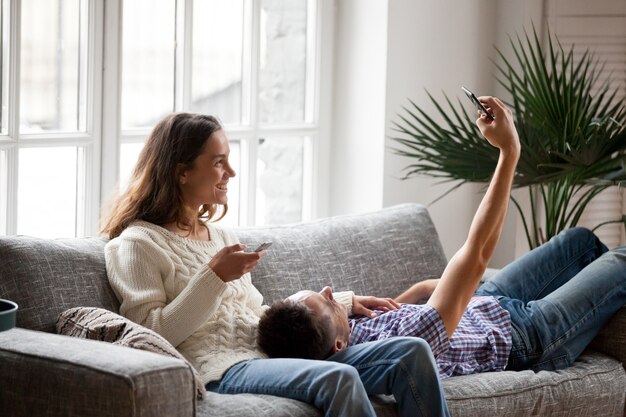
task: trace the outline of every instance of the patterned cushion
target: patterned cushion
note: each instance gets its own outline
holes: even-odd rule
[[[105,309],[90,307],[75,307],[65,311],[59,316],[56,327],[59,334],[107,342],[122,346],[148,351],[180,359],[186,362],[194,374],[198,398],[203,398],[205,393],[204,387],[197,372],[175,348],[164,338],[153,331]]]

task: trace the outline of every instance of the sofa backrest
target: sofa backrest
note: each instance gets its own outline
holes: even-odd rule
[[[414,283],[425,278],[440,276],[447,263],[435,228],[426,209],[419,204],[405,204],[370,213],[335,217],[301,224],[236,229],[237,233],[242,242],[251,247],[265,241],[274,242],[252,275],[253,282],[263,294],[266,304],[281,299],[302,289],[318,290],[327,284],[337,291],[350,289],[359,294],[383,296],[395,296]],[[19,306],[16,322],[17,327],[53,332],[58,315],[69,308],[80,306],[100,307],[117,312],[120,306],[108,282],[103,251],[107,239],[101,238],[58,239],[54,240],[20,236],[0,236],[0,297],[15,301]]]
[[[26,236],[0,236],[0,298],[9,299],[17,303],[19,307],[16,319],[16,326],[25,328],[55,333],[55,322],[60,313],[71,307],[82,306],[102,307],[112,311],[118,311],[119,304],[108,282],[104,260],[104,246],[107,240],[100,238],[59,239],[55,240],[34,238]]]
[[[252,274],[253,284],[264,294],[266,304],[281,299],[302,289],[318,290],[329,284],[335,291],[352,290],[358,294],[394,297],[416,282],[428,278],[441,276],[446,264],[446,259],[437,233],[426,208],[418,204],[404,204],[365,214],[338,216],[322,220],[292,225],[242,228],[236,230],[239,239],[251,248],[266,240],[274,243]]]

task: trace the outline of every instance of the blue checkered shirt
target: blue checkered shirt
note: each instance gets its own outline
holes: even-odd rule
[[[494,297],[484,296],[477,296],[472,298],[457,328],[449,340],[442,320],[438,312],[430,305],[419,305],[405,304],[399,309],[387,312],[377,311],[377,317],[372,319],[362,316],[355,316],[350,319],[351,333],[349,345],[353,345],[369,341],[380,340],[395,336],[413,336],[422,338],[428,342],[436,359],[441,378],[452,376],[503,370],[506,366],[511,349],[511,322],[509,313],[503,309]]]

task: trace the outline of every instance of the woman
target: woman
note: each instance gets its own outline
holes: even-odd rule
[[[215,226],[210,220],[222,218],[226,214],[228,182],[236,174],[230,165],[228,140],[218,121],[212,116],[182,113],[166,116],[152,131],[140,156],[126,192],[119,197],[102,230],[112,239],[105,248],[107,271],[110,282],[121,304],[120,313],[132,320],[156,331],[172,343],[197,369],[208,390],[223,393],[260,393],[281,396],[309,402],[329,415],[376,416],[367,394],[394,394],[398,403],[400,415],[444,416],[448,414],[432,353],[423,341],[411,338],[366,344],[345,350],[325,361],[311,361],[296,359],[268,359],[258,350],[255,339],[257,323],[264,309],[261,295],[251,282],[250,274],[265,253],[246,252],[233,233]],[[384,306],[387,300],[365,301],[369,307]],[[355,299],[356,308],[367,306]]]

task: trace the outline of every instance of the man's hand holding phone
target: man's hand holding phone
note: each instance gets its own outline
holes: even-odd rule
[[[470,90],[463,86],[461,88],[470,100],[475,106],[478,111],[485,115],[488,119],[493,120],[495,120],[495,117],[493,113],[489,111],[479,99]]]

